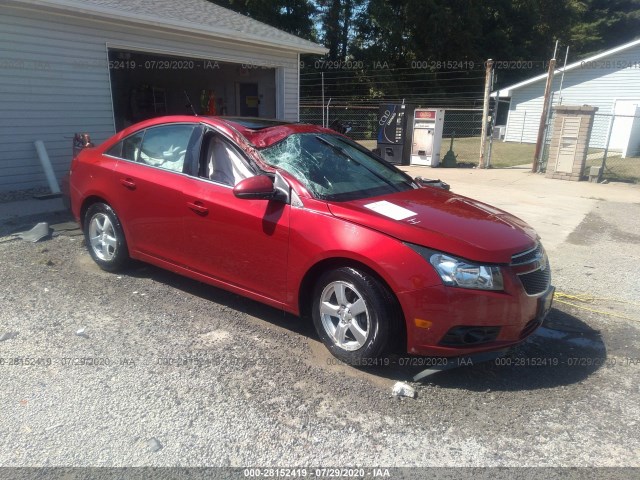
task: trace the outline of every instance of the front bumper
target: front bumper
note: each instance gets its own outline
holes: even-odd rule
[[[534,332],[542,323],[551,308],[555,289],[551,285],[541,295],[528,296],[514,276],[509,279],[504,292],[483,291],[449,287],[439,285],[397,295],[404,310],[407,329],[407,353],[419,355],[451,357],[506,348],[521,342]],[[444,339],[451,339],[451,335],[447,336],[452,329],[468,327],[478,331],[491,329],[497,327],[497,333],[489,336],[477,343],[461,343],[457,345]]]

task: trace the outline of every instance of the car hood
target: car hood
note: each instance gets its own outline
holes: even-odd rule
[[[513,215],[481,202],[432,187],[426,187],[389,195],[346,202],[327,202],[331,213],[336,217],[377,230],[406,242],[416,244],[479,262],[510,263],[512,255],[534,247],[538,237],[535,231],[526,223]]]

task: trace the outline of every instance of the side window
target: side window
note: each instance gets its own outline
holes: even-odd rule
[[[144,130],[128,137],[122,141],[122,149],[121,158],[133,161],[137,161],[139,153],[142,140],[144,136]]]
[[[141,131],[130,136],[119,142],[108,150],[105,154],[115,157],[133,161],[137,161],[137,159],[141,143],[144,135],[144,131]]]
[[[202,145],[202,150],[203,154],[201,159],[202,165],[200,169],[200,176],[207,178],[217,183],[230,186],[234,186],[243,179],[253,176],[255,173],[238,149],[227,140],[220,135],[211,133],[206,135]]]
[[[176,124],[149,128],[146,131],[139,149],[138,162],[172,171],[182,172],[184,167],[185,158],[190,138],[196,125],[182,124]]]

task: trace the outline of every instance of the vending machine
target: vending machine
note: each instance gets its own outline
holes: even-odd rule
[[[415,165],[437,167],[440,162],[440,149],[442,137],[444,120],[444,109],[436,109],[416,108],[413,115],[411,152],[410,159],[410,164]]]
[[[380,106],[378,120],[377,145],[381,157],[391,163],[405,165],[410,165],[411,143],[411,136],[409,130],[413,121],[413,107],[406,104],[384,104]]]

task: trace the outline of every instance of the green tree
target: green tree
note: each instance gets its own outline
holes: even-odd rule
[[[570,34],[571,48],[581,57],[607,49],[632,40],[640,35],[640,0],[584,0],[580,5],[580,20],[573,25]]]
[[[292,34],[311,41],[317,41],[317,34],[314,22],[316,15],[316,6],[311,0],[215,0],[214,3],[242,14]]]
[[[349,54],[352,43],[353,32],[354,32],[353,26],[357,11],[362,8],[366,1],[364,0],[317,0],[316,3],[319,13],[320,21],[322,28],[322,39],[325,45],[329,50],[327,56],[329,60],[345,60]]]

